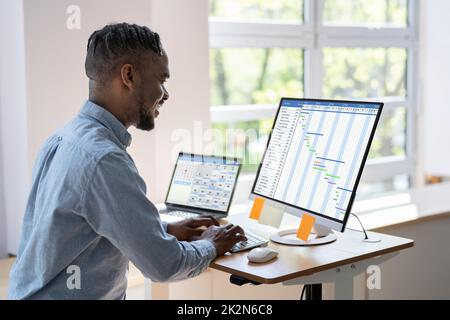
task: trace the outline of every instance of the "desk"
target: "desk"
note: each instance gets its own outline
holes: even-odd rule
[[[310,292],[310,297],[321,298],[321,283],[328,282],[335,282],[335,295],[337,299],[353,299],[353,278],[359,274],[366,271],[369,266],[379,264],[395,256],[399,251],[414,246],[413,240],[372,232],[368,232],[370,238],[372,236],[382,240],[378,243],[366,243],[362,241],[364,235],[360,232],[348,229],[343,233],[337,233],[338,237],[337,241],[327,245],[307,247],[288,246],[270,242],[269,246],[279,252],[278,259],[262,264],[251,263],[246,259],[247,252],[228,254],[213,261],[210,267],[257,283],[269,284],[282,283],[284,285],[319,284],[309,288],[316,292]],[[262,226],[248,218],[248,214],[238,214],[229,216],[229,222],[239,225],[256,233],[261,229],[260,235],[266,236],[270,231],[267,226]]]
[[[399,251],[414,246],[413,240],[367,231],[369,235],[382,240],[378,243],[366,243],[361,240],[365,237],[362,232],[348,229],[343,233],[337,233],[338,239],[333,243],[321,246],[305,247],[288,246],[270,242],[269,246],[278,251],[279,255],[277,259],[267,263],[261,264],[249,263],[246,256],[247,252],[228,254],[215,260],[211,263],[210,268],[222,271],[257,283],[268,284],[281,283],[285,286],[306,284],[311,285],[306,297],[315,298],[321,298],[321,283],[335,283],[335,299],[353,299],[353,278],[366,271],[369,266],[377,265],[388,260],[397,255]],[[273,227],[262,225],[255,221],[248,218],[250,206],[232,206],[229,217],[221,223],[231,222],[239,225],[248,230],[267,238],[277,230]],[[300,219],[285,213],[282,223],[281,228],[289,228],[298,227]],[[151,298],[151,283],[147,278],[146,283],[146,299]],[[163,220],[170,222],[173,217],[162,215]]]

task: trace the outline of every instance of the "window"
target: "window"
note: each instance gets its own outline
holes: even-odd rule
[[[415,105],[416,56],[415,52],[417,0],[288,0],[284,1],[258,0],[210,0],[210,47],[211,107],[213,125],[216,135],[215,152],[244,158],[243,174],[251,184],[266,144],[280,97],[302,97],[383,101],[385,105],[364,173],[359,194],[363,196],[399,190],[409,186],[414,177]]]
[[[212,105],[239,105],[272,104],[276,103],[280,96],[293,96],[303,95],[303,50],[287,48],[217,48],[210,51],[212,89]]]
[[[324,25],[331,26],[348,26],[383,27],[407,27],[408,21],[408,0],[325,0],[323,6],[323,19]]]
[[[286,0],[282,1],[272,0],[267,0],[263,1],[259,0],[211,0],[210,5],[211,12],[210,13],[211,17],[216,17],[230,21],[258,22],[279,23],[302,23],[304,18],[303,9],[304,7],[303,0]]]

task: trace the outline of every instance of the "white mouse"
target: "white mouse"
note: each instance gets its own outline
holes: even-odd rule
[[[247,255],[247,257],[250,262],[259,263],[263,263],[273,259],[278,256],[278,252],[275,250],[268,247],[263,247],[265,248],[256,248],[251,250]]]

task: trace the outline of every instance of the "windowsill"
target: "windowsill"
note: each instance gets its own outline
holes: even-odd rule
[[[409,191],[369,200],[360,201],[354,204],[354,212],[358,214],[364,225],[368,229],[376,229],[416,221],[427,218],[431,218],[450,213],[450,183],[440,183],[442,184],[428,185],[423,187],[410,189]],[[359,228],[357,221],[349,221],[349,226]]]
[[[353,207],[353,212],[357,214],[367,230],[371,230],[406,223],[450,213],[450,183],[443,183],[441,184],[425,186],[420,188],[410,189],[409,191],[380,197],[368,200],[363,200],[356,202]],[[229,214],[236,214],[250,211],[252,201],[245,201],[232,206]],[[361,227],[356,219],[350,219],[346,227],[359,230]]]

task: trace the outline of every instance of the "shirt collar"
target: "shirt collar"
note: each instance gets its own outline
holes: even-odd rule
[[[102,107],[88,100],[81,109],[81,113],[92,117],[100,122],[112,131],[122,144],[125,148],[130,146],[132,140],[131,136],[124,125],[111,113]]]

